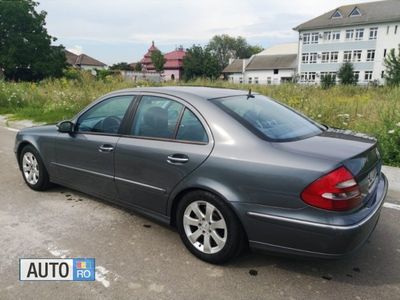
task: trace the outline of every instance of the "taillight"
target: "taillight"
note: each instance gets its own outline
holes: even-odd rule
[[[312,206],[323,209],[337,211],[345,211],[353,209],[361,204],[362,200],[360,189],[352,174],[343,166],[323,176],[315,181],[305,188],[301,195],[302,200],[306,203]]]

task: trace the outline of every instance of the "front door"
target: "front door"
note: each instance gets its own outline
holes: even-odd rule
[[[146,95],[141,98],[128,136],[124,136],[119,139],[115,153],[115,181],[121,200],[132,206],[138,206],[162,214],[166,214],[167,200],[172,189],[186,176],[199,166],[208,156],[212,150],[213,144],[202,123],[193,111],[177,100],[170,98]]]
[[[90,108],[77,119],[75,127],[75,132],[73,134],[63,133],[59,133],[55,146],[55,161],[51,164],[56,182],[60,183],[90,194],[105,198],[112,199],[116,199],[116,190],[114,182],[114,156],[115,150],[119,137],[119,131],[124,119],[129,106],[132,102],[133,96],[117,96],[102,101]]]

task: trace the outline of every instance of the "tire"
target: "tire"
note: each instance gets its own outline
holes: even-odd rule
[[[27,145],[22,149],[19,160],[21,170],[23,178],[28,186],[32,189],[37,191],[41,191],[45,190],[50,186],[49,177],[48,173],[38,152],[33,146]]]
[[[178,231],[183,242],[189,251],[201,260],[214,264],[222,264],[232,259],[240,254],[244,247],[245,243],[245,235],[241,225],[237,217],[229,206],[225,202],[215,195],[211,193],[203,191],[196,191],[185,195],[178,204],[177,211],[177,218],[176,222]]]

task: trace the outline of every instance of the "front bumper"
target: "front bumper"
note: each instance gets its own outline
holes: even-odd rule
[[[343,256],[351,253],[363,245],[372,233],[379,219],[382,206],[386,197],[388,186],[386,176],[382,173],[376,189],[375,197],[368,207],[362,209],[368,212],[363,218],[354,223],[335,225],[324,223],[311,222],[299,219],[276,215],[254,210],[249,206],[237,208],[242,212],[241,219],[249,238],[250,247],[261,250],[275,251],[306,256],[329,258],[334,258]]]

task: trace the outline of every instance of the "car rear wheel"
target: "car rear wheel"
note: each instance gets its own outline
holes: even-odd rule
[[[29,145],[30,146],[25,146],[21,152],[20,157],[20,164],[23,177],[26,183],[31,189],[39,191],[47,189],[49,186],[49,177],[47,171],[39,154],[34,147]]]
[[[205,261],[216,264],[223,263],[233,258],[239,254],[243,248],[244,242],[244,235],[243,230],[236,216],[229,206],[217,196],[208,192],[198,191],[185,195],[178,205],[177,218],[177,227],[183,242],[190,252],[199,258]]]

